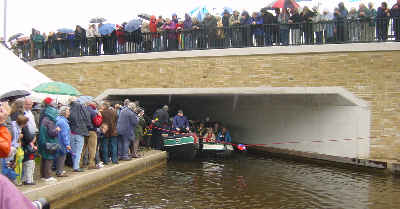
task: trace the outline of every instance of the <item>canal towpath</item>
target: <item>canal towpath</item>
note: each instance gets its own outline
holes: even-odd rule
[[[44,197],[52,204],[52,208],[58,208],[64,205],[91,194],[112,184],[116,183],[134,175],[136,175],[148,170],[166,163],[167,156],[166,152],[155,150],[141,151],[142,158],[134,158],[129,161],[120,161],[119,164],[109,164],[100,169],[85,170],[85,172],[72,172],[72,169],[67,170],[68,177],[57,178],[57,182],[45,182],[42,180],[38,180],[36,185],[30,186],[25,186],[18,187],[22,192],[26,196],[31,200],[35,200]]]

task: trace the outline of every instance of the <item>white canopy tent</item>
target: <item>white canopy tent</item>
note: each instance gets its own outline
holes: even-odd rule
[[[64,103],[68,100],[69,96],[61,95],[40,94],[30,91],[41,83],[51,82],[52,80],[28,64],[24,62],[16,56],[9,50],[4,46],[0,43],[0,71],[2,74],[0,84],[0,95],[13,90],[27,90],[32,93],[30,97],[36,102],[40,102],[46,97],[50,97],[57,100],[62,103]]]

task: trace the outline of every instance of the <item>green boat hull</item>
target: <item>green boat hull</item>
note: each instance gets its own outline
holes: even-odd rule
[[[188,137],[168,138],[164,138],[164,149],[167,151],[169,159],[170,159],[191,160],[195,158],[197,154],[199,147],[199,146],[195,141],[193,137],[189,136]]]

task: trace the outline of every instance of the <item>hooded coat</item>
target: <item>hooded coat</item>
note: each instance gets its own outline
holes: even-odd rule
[[[66,146],[70,146],[70,129],[67,118],[66,118],[63,116],[58,116],[57,119],[56,124],[61,130],[58,134],[58,138],[60,146],[61,144],[61,149],[59,150],[60,154],[65,155],[67,152]]]
[[[264,24],[263,21],[263,17],[258,13],[256,18],[253,18],[252,16],[251,20],[252,24],[254,21],[256,25],[253,25],[253,33],[256,35],[261,35],[263,34],[263,30],[262,25]]]
[[[58,115],[57,109],[53,107],[49,106],[45,109],[44,113],[45,115],[43,119],[42,123],[40,127],[40,131],[38,143],[39,147],[38,147],[41,157],[48,160],[53,160],[56,158],[56,154],[51,154],[47,152],[46,147],[46,143],[57,143],[58,145],[58,138],[57,140],[58,132],[56,129],[56,122]]]
[[[183,28],[186,30],[188,30],[192,29],[192,24],[193,26],[192,20],[189,14],[185,14],[185,20],[183,24]]]
[[[151,16],[150,22],[149,25],[149,30],[152,34],[153,39],[154,38],[158,38],[157,29],[157,21],[155,16]]]
[[[251,19],[248,12],[247,11],[243,11],[242,14],[242,18],[240,20],[240,24],[243,25],[250,25],[251,23]]]

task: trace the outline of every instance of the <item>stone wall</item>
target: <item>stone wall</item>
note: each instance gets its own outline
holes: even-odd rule
[[[285,54],[270,54],[213,56],[123,60],[98,62],[84,62],[49,64],[35,64],[37,69],[52,79],[69,83],[75,86],[84,94],[96,96],[109,88],[198,88],[221,87],[256,87],[260,86],[281,87],[309,87],[342,86],[370,103],[371,113],[371,127],[370,158],[381,159],[400,159],[400,130],[399,126],[400,114],[400,51],[394,50],[392,51],[367,51],[329,52]]]

